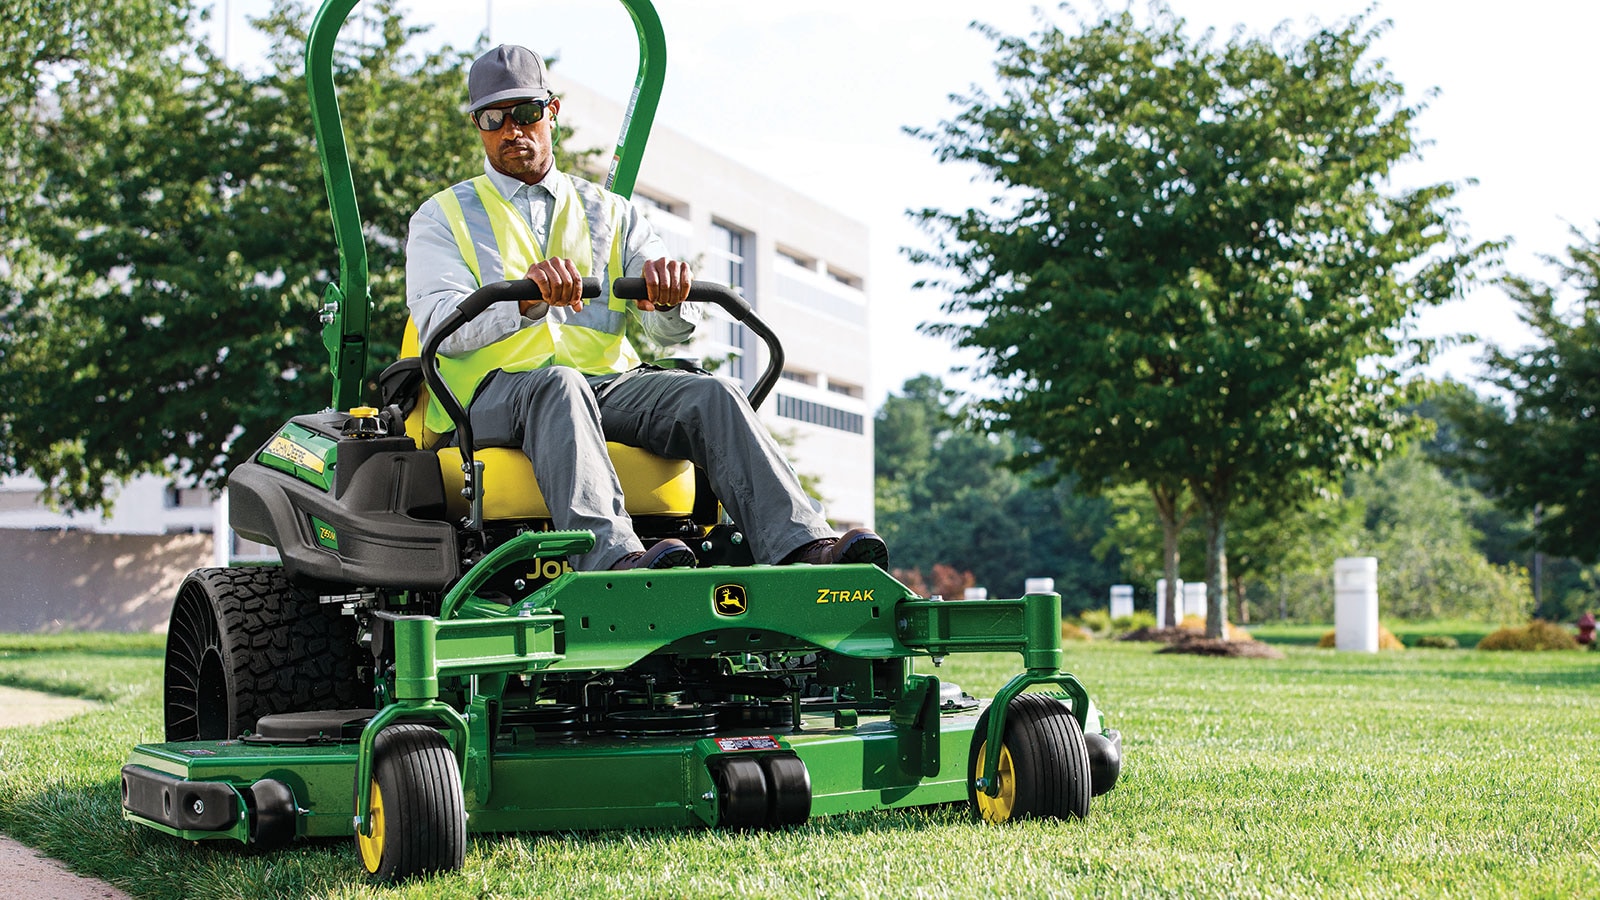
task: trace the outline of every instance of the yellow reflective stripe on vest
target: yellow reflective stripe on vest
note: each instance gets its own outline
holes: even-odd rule
[[[504,281],[524,278],[529,267],[547,257],[539,251],[532,228],[515,206],[505,199],[487,176],[477,176],[471,182],[479,201],[487,212],[502,258]],[[557,201],[550,241],[554,256],[571,258],[578,267],[580,275],[588,276],[589,256],[593,251],[586,217],[580,208],[576,217],[569,214],[568,205]],[[580,252],[566,253],[560,248],[581,248]],[[574,218],[579,221],[574,229],[569,221]]]
[[[554,319],[552,315],[488,346],[456,357],[439,356],[440,373],[462,404],[467,405],[488,373],[497,369],[510,372],[527,371],[553,365],[566,365],[589,375],[610,374],[637,367],[639,356],[624,334],[627,302],[612,295],[606,309],[612,314],[614,331]],[[598,266],[605,265],[607,279],[623,276],[623,232],[627,211],[624,199],[608,193],[600,195],[609,229],[605,247],[596,247],[583,197],[570,179],[562,175],[551,184],[555,201],[547,254],[540,253],[531,228],[518,210],[500,194],[486,175],[471,179],[472,192],[488,218],[506,281],[525,277],[527,269],[547,256],[572,259],[582,276],[589,278]],[[452,187],[435,195],[463,258],[480,286],[484,283],[477,249],[458,195]],[[430,430],[444,432],[454,427],[439,401],[431,400],[425,423]]]
[[[450,227],[458,248],[464,260],[479,286],[483,283],[477,251],[469,233],[464,212],[452,188],[436,193],[433,198],[440,206]]]

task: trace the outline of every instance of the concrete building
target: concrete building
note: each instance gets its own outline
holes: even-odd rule
[[[165,628],[175,590],[190,570],[214,562],[212,534],[217,513],[208,491],[173,489],[166,479],[146,475],[122,486],[112,515],[93,513],[66,514],[53,511],[41,503],[42,482],[24,477],[0,479],[0,632],[26,632],[68,630],[147,631]]]
[[[114,495],[115,505],[109,515],[93,512],[65,513],[50,509],[42,500],[43,483],[31,476],[0,478],[0,529],[71,530],[91,533],[148,535],[206,533],[213,531],[217,514],[211,491],[177,488],[168,479],[155,476],[142,476],[125,483]]]

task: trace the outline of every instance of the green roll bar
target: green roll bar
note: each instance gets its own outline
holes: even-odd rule
[[[339,259],[338,283],[327,285],[322,313],[322,339],[329,356],[333,384],[332,407],[344,410],[360,404],[365,379],[371,306],[368,261],[345,136],[338,107],[332,62],[337,36],[358,0],[326,0],[314,17],[306,44],[305,69],[315,136],[331,210]],[[622,196],[630,197],[658,106],[666,67],[665,39],[661,23],[651,0],[620,0],[633,19],[639,43],[639,67],[605,185]]]

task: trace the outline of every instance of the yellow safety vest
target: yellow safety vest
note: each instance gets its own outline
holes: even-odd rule
[[[541,254],[530,225],[485,174],[444,190],[432,197],[442,209],[462,256],[480,287],[485,282],[479,256],[500,256],[501,271],[488,273],[493,280],[522,279],[530,266],[548,257],[572,259],[583,277],[600,276],[609,303],[588,303],[580,313],[551,309],[543,319],[485,347],[458,356],[438,356],[440,374],[464,406],[469,403],[483,379],[492,371],[526,371],[563,364],[589,375],[618,373],[636,367],[641,360],[624,333],[628,304],[610,295],[609,282],[624,275],[622,256],[627,207],[622,197],[588,184],[552,170],[545,182],[555,196],[547,253]],[[431,398],[425,425],[440,433],[455,427],[436,398]],[[605,230],[597,239],[589,210],[601,215]]]

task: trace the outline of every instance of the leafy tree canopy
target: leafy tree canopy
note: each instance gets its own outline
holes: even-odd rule
[[[1011,438],[988,432],[966,414],[937,377],[920,376],[907,381],[900,394],[888,397],[875,416],[877,527],[893,550],[896,565],[938,585],[953,580],[939,575],[941,565],[953,573],[971,573],[975,585],[987,588],[992,596],[1020,596],[1027,577],[1051,577],[1070,611],[1103,606],[1109,585],[1117,580],[1118,553],[1099,560],[1091,549],[1108,523],[1108,504],[1076,491],[1071,480],[1040,478],[1046,472],[1015,474],[1006,463],[1016,454]]]
[[[998,96],[976,89],[957,99],[958,112],[936,129],[918,131],[942,160],[976,165],[999,188],[988,208],[920,212],[936,246],[912,258],[943,268],[949,319],[928,328],[980,353],[979,367],[1000,385],[986,412],[1028,441],[1022,453],[1097,484],[1139,483],[1191,491],[1207,527],[1208,580],[1213,595],[1226,583],[1225,525],[1232,504],[1242,495],[1290,507],[1335,485],[1347,470],[1381,458],[1408,432],[1406,367],[1433,347],[1408,335],[1414,312],[1454,296],[1492,246],[1469,246],[1459,236],[1452,183],[1396,188],[1395,167],[1419,154],[1415,106],[1369,51],[1383,29],[1358,18],[1296,40],[1283,28],[1270,37],[1190,38],[1172,11],[1157,3],[1147,25],[1127,11],[1079,21],[1074,35],[1045,20],[1030,37],[990,35],[997,43]],[[1207,631],[1221,634],[1220,603]]]
[[[1477,547],[1483,536],[1471,524],[1473,508],[1488,504],[1480,494],[1452,482],[1420,453],[1395,457],[1374,470],[1355,474],[1347,489],[1351,499],[1363,513],[1364,529],[1348,538],[1341,555],[1370,555],[1378,558],[1379,597],[1383,614],[1411,620],[1458,618],[1489,622],[1510,622],[1523,618],[1533,605],[1526,570],[1516,564],[1493,565]]]
[[[1485,536],[1475,525],[1491,502],[1470,487],[1454,481],[1421,451],[1392,457],[1374,469],[1353,474],[1337,498],[1316,501],[1297,511],[1264,516],[1258,506],[1245,502],[1236,508],[1231,550],[1229,609],[1243,622],[1279,617],[1328,622],[1333,615],[1332,576],[1333,561],[1340,556],[1376,556],[1378,561],[1380,607],[1383,615],[1412,620],[1459,619],[1487,622],[1513,621],[1529,611],[1532,599],[1525,568],[1515,563],[1497,563],[1484,555]],[[1135,584],[1148,586],[1163,573],[1157,565],[1160,537],[1139,489],[1127,486],[1108,492],[1115,508],[1114,521],[1100,545],[1123,550],[1123,573]],[[1186,555],[1203,546],[1202,528],[1191,527],[1182,534]]]
[[[272,41],[265,75],[245,75],[226,66],[185,25],[193,15],[188,5],[68,3],[46,6],[35,66],[5,65],[7,100],[29,133],[16,176],[34,187],[7,205],[6,244],[25,249],[34,263],[0,272],[1,390],[9,401],[0,413],[0,472],[33,471],[68,508],[97,507],[114,482],[144,472],[169,472],[212,486],[288,417],[324,405],[330,392],[317,312],[338,264],[307,109],[301,59],[309,8],[281,1],[257,25]],[[371,366],[377,370],[395,357],[405,319],[402,254],[407,218],[431,192],[476,170],[482,147],[459,113],[466,56],[447,49],[417,56],[395,2],[385,0],[367,9],[369,40],[342,42],[336,61],[340,98],[370,254],[375,311]],[[106,35],[127,35],[126,50],[107,50]]]
[[[1592,562],[1600,558],[1600,468],[1595,462],[1600,444],[1600,233],[1592,239],[1576,229],[1566,259],[1550,259],[1560,277],[1555,285],[1524,276],[1509,276],[1504,284],[1536,337],[1530,345],[1515,349],[1492,346],[1485,357],[1489,383],[1510,400],[1510,406],[1479,401],[1469,392],[1457,393],[1447,408],[1452,421],[1466,435],[1461,450],[1471,472],[1485,479],[1494,493],[1513,511],[1538,514],[1534,527],[1539,549]]]

